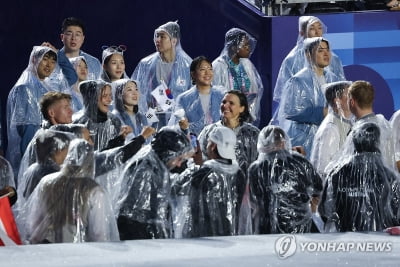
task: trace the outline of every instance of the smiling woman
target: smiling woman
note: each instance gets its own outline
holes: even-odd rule
[[[211,83],[213,79],[213,69],[210,61],[205,56],[199,56],[193,60],[190,66],[190,73],[194,86],[187,91],[179,95],[177,99],[174,114],[171,118],[169,125],[175,124],[175,121],[180,120],[186,120],[189,125],[189,131],[198,135],[205,126],[220,120],[220,113],[219,106],[223,97],[222,88],[214,86]],[[184,110],[183,116],[174,115],[179,113],[178,110]]]
[[[123,52],[126,51],[126,46],[122,45],[118,46],[103,47],[102,59],[102,63],[103,69],[101,75],[101,79],[107,82],[113,82],[119,79],[128,78],[125,72],[125,63],[123,55]]]
[[[113,114],[109,112],[109,106],[112,100],[111,91],[111,86],[110,84],[100,80],[88,80],[81,83],[79,87],[83,97],[84,107],[83,112],[75,113],[73,119],[73,123],[77,123],[84,124],[89,130],[92,138],[95,144],[95,150],[103,150],[118,146],[123,145],[125,140],[126,134],[133,130],[127,126],[121,126],[121,121]]]

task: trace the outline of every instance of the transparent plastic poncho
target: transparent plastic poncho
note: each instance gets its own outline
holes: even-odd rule
[[[255,204],[255,208],[253,212],[253,229],[254,233],[266,234],[271,233],[305,233],[310,231],[312,223],[312,214],[310,206],[310,201],[312,197],[318,197],[322,189],[322,181],[310,162],[304,157],[298,153],[291,151],[291,146],[290,139],[280,127],[274,126],[266,126],[260,133],[257,146],[259,153],[258,159],[249,168],[248,174],[250,181],[250,199]]]
[[[188,231],[182,236],[187,237],[215,236],[236,235],[238,232],[238,217],[242,194],[239,191],[246,182],[246,177],[240,170],[236,161],[231,162],[221,159],[212,159],[204,162],[200,169],[192,173],[190,181],[188,185],[190,187],[188,197],[190,211],[186,216],[187,227],[183,228]]]
[[[83,108],[83,100],[82,95],[79,90],[79,79],[77,82],[70,87],[69,93],[71,94],[72,100],[71,102],[74,112],[77,112]],[[78,71],[78,67],[79,65],[82,61],[88,66],[87,62],[84,56],[79,56],[77,57],[69,58],[69,60],[72,65],[76,71]],[[87,78],[90,77],[88,73]]]
[[[117,204],[118,221],[121,239],[130,239],[145,238],[168,238],[172,237],[172,230],[170,209],[171,205],[171,191],[170,172],[167,164],[172,161],[188,153],[192,153],[193,149],[187,136],[175,129],[168,128],[162,128],[155,136],[151,144],[145,146],[134,156],[127,162],[121,176],[120,188],[121,188]],[[132,224],[144,226],[145,230],[142,232],[134,227],[132,229]]]
[[[15,184],[14,177],[11,165],[4,157],[0,156],[0,189],[5,188],[3,187],[8,186],[15,187]]]
[[[283,128],[290,138],[293,146],[303,146],[306,152],[307,157],[309,158],[315,133],[323,119],[323,111],[326,106],[326,102],[322,86],[325,83],[332,83],[341,79],[325,67],[323,75],[318,77],[314,70],[316,59],[316,52],[321,42],[330,42],[320,37],[314,38],[309,38],[304,41],[304,52],[310,60],[306,60],[305,67],[290,79],[285,85],[284,95],[283,95],[277,111],[277,119],[274,123]]]
[[[181,38],[179,26],[176,22],[168,22],[160,26],[154,31],[154,43],[156,43],[157,34],[161,31],[166,32],[170,38],[176,38],[177,42],[173,49],[175,53],[175,59],[171,64],[169,63],[163,62],[159,52],[156,52],[147,56],[140,61],[136,67],[130,79],[136,80],[141,93],[140,110],[147,111],[148,107],[153,108],[157,107],[157,102],[151,94],[152,91],[161,84],[161,80],[163,80],[168,88],[169,88],[174,99],[176,99],[178,95],[189,89],[191,86],[190,66],[192,59],[183,49],[181,43]],[[170,75],[166,78],[161,78],[164,77],[163,73],[168,71],[167,70],[171,67]]]
[[[99,111],[98,104],[98,100],[101,94],[102,90],[105,86],[110,86],[110,84],[100,80],[88,80],[80,83],[80,90],[82,94],[84,102],[84,109],[80,112],[73,114],[73,123],[84,124],[90,132],[91,137],[95,144],[95,150],[102,150],[108,147],[108,142],[118,136],[121,128],[121,121],[114,115],[110,111],[105,114]]]
[[[71,142],[66,159],[62,168],[59,172],[43,177],[41,181],[26,204],[26,208],[25,212],[19,215],[26,219],[18,221],[25,221],[26,229],[24,239],[32,243],[88,242],[93,241],[119,241],[118,231],[115,219],[108,196],[104,191],[93,179],[94,171],[94,154],[93,147],[82,139],[76,139]]]
[[[208,125],[216,122],[220,120],[221,115],[220,110],[220,105],[223,98],[223,94],[221,88],[214,86],[210,88],[209,101],[209,109],[205,112],[204,112],[201,101],[199,92],[196,86],[193,86],[192,88],[178,96],[176,103],[175,108],[174,116],[171,116],[170,124],[178,123],[177,122],[184,117],[188,119],[189,125],[189,131],[198,135],[200,134],[204,127]],[[183,109],[182,118],[177,114]]]
[[[29,148],[24,155],[23,160],[18,177],[18,207],[22,207],[34,190],[44,176],[59,171],[61,167],[53,159],[56,153],[64,149],[67,149],[70,141],[76,137],[69,133],[44,129],[39,129],[35,135],[34,139],[31,142]],[[34,157],[28,154],[29,152],[35,155]],[[26,164],[26,169],[21,168]]]
[[[395,159],[396,161],[400,161],[400,110],[397,110],[392,116],[390,120],[390,124],[392,128],[393,134],[394,145]]]
[[[354,122],[352,128],[347,137],[341,149],[338,153],[336,158],[333,158],[325,168],[325,173],[329,173],[338,163],[342,158],[350,156],[354,154],[354,144],[352,136],[353,132],[361,127],[366,123],[373,123],[378,126],[380,131],[378,147],[381,154],[384,165],[392,170],[396,171],[395,150],[394,139],[392,129],[390,122],[386,120],[384,116],[380,114],[371,113],[366,115]]]
[[[34,46],[29,59],[29,65],[23,72],[14,86],[11,90],[8,96],[6,109],[7,115],[7,128],[8,144],[6,157],[10,162],[13,167],[15,176],[17,174],[21,158],[30,140],[28,135],[22,138],[24,129],[29,126],[32,127],[32,133],[39,129],[43,118],[39,107],[40,98],[47,92],[52,90],[48,78],[41,80],[38,78],[37,69],[45,54],[50,51],[57,53],[50,48],[42,46]]]
[[[294,47],[284,59],[281,64],[281,65],[276,82],[273,94],[273,100],[279,103],[281,99],[285,93],[285,83],[298,72],[303,69],[306,65],[305,64],[304,48],[303,43],[308,36],[309,31],[311,26],[315,23],[319,22],[322,28],[322,34],[327,34],[327,28],[325,24],[318,18],[313,16],[301,16],[298,23],[299,33],[295,47]],[[333,53],[331,48],[332,57],[328,69],[340,78],[340,80],[345,80],[345,77],[343,67],[341,61],[337,55]]]
[[[256,160],[258,155],[257,146],[257,140],[259,132],[259,129],[249,123],[244,122],[233,131],[236,133],[237,143],[235,147],[236,157],[240,168],[246,173],[248,167],[252,162]],[[207,148],[208,137],[211,132],[215,127],[219,127],[224,126],[221,121],[219,121],[205,127],[201,132],[198,138],[203,155],[203,159],[208,159],[206,154]]]
[[[104,69],[105,61],[108,58],[115,54],[118,54],[122,56],[123,58],[123,52],[126,51],[126,47],[123,45],[119,45],[121,46],[103,46],[102,59],[102,65],[103,67],[101,72],[100,77],[103,81],[110,83],[112,82],[110,77],[106,70]],[[127,75],[124,69],[121,79],[125,79],[129,77]]]
[[[355,126],[349,137],[351,138],[353,145],[353,150],[345,155],[341,155],[335,165],[328,173],[323,192],[319,206],[319,212],[321,216],[326,218],[325,230],[329,232],[362,231],[381,231],[388,227],[398,224],[399,190],[399,179],[397,174],[385,166],[380,149],[380,135],[382,132],[375,123],[367,122]]]
[[[127,83],[132,82],[136,84],[138,82],[128,79],[122,79],[117,81],[113,83],[114,91],[114,110],[111,112],[118,117],[124,125],[130,126],[133,130],[132,134],[127,135],[126,140],[130,140],[132,137],[137,136],[142,132],[143,126],[149,125],[144,111],[144,114],[140,109],[140,105],[132,118],[125,110],[123,97],[125,86],[126,88]],[[139,100],[141,97],[139,95]]]
[[[326,116],[319,127],[314,137],[314,139],[310,157],[310,161],[323,179],[325,169],[329,163],[340,151],[352,126],[352,118],[346,118],[343,111],[343,108],[339,106],[336,107],[337,111],[335,111],[330,105]],[[346,93],[344,87],[350,86],[351,82],[347,81],[340,81],[337,82],[326,84],[323,89],[325,92],[327,87],[331,88],[334,87],[338,88],[341,87],[339,95],[336,95],[335,98],[341,98],[342,94]]]
[[[237,28],[232,28],[226,33],[224,47],[219,57],[212,62],[214,72],[213,85],[220,86],[226,91],[233,90],[238,90],[243,92],[247,96],[250,112],[256,124],[257,124],[260,118],[260,103],[264,89],[261,78],[256,68],[250,59],[251,55],[254,51],[257,43],[256,39],[244,30]],[[240,58],[238,64],[232,63],[232,57],[236,55],[240,47],[243,46],[245,41],[248,41],[250,52],[249,58],[244,58]]]

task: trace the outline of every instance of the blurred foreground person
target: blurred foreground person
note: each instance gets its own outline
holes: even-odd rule
[[[310,207],[310,201],[318,202],[318,198],[322,189],[322,183],[321,179],[311,164],[304,156],[292,151],[289,138],[286,134],[280,127],[271,125],[263,128],[259,135],[257,147],[259,152],[258,159],[249,168],[248,174],[250,181],[250,195],[252,200],[256,205],[255,211],[253,215],[254,220],[254,232],[258,234],[281,233],[309,233],[312,225],[312,211]]]
[[[107,195],[104,191],[94,180],[94,151],[92,145],[82,139],[74,139],[70,144],[64,164],[60,171],[43,177],[27,203],[25,212],[22,216],[26,214],[25,220],[27,227],[26,240],[33,244],[38,243],[84,242],[95,241],[118,241],[119,239],[117,226],[110,202]]]
[[[364,231],[381,231],[386,228],[398,224],[398,218],[399,201],[398,192],[398,178],[393,171],[385,167],[380,149],[380,129],[375,123],[367,122],[359,125],[352,130],[351,137],[354,145],[354,149],[350,154],[342,156],[336,165],[328,175],[326,179],[319,209],[321,216],[327,219],[325,230],[329,232]]]
[[[132,158],[126,164],[126,166],[121,176],[121,190],[119,194],[117,206],[118,212],[118,226],[121,240],[138,239],[167,238],[172,236],[171,230],[172,230],[169,211],[170,207],[170,194],[171,190],[170,181],[170,170],[176,167],[180,167],[182,163],[192,156],[194,151],[187,136],[179,129],[164,127],[156,133],[150,145],[145,146]]]

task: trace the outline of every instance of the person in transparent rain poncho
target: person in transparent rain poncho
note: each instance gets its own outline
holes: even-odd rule
[[[112,100],[111,85],[101,80],[88,80],[81,83],[79,87],[83,97],[85,107],[82,111],[73,115],[73,123],[84,124],[89,130],[95,145],[94,146],[95,150],[102,150],[124,145],[126,135],[133,131],[129,126],[121,125],[121,121],[113,114],[109,110]]]
[[[132,133],[128,134],[126,138],[127,141],[131,139],[134,136],[139,136],[144,126],[149,125],[145,114],[140,109],[139,103],[140,99],[140,91],[137,86],[137,82],[133,80],[129,79],[120,79],[114,83],[114,109],[112,113],[119,118],[124,125],[129,125],[132,129]]]
[[[258,154],[257,149],[257,138],[259,133],[259,129],[250,123],[251,117],[246,95],[239,91],[233,90],[225,93],[220,106],[222,116],[220,121],[216,122],[205,127],[201,132],[198,137],[203,158],[205,160],[209,159],[206,153],[207,149],[208,137],[214,127],[225,126],[233,130],[237,138],[237,144],[235,148],[237,161],[241,169],[246,173],[248,167],[253,161],[257,159]]]
[[[259,152],[258,159],[249,167],[248,174],[250,181],[250,199],[255,205],[255,209],[253,213],[253,231],[258,234],[281,233],[305,233],[310,232],[313,219],[312,210],[310,205],[311,201],[315,202],[318,198],[322,190],[322,181],[312,165],[306,158],[298,153],[291,150],[290,140],[286,133],[278,126],[269,125],[262,129],[259,135],[257,147]]]
[[[181,165],[185,161],[194,154],[194,150],[190,143],[189,138],[179,129],[171,127],[165,126],[158,131],[150,144],[145,146],[132,158],[126,164],[126,166],[121,176],[121,189],[117,205],[118,211],[118,226],[121,240],[161,238],[168,238],[172,237],[172,230],[170,208],[170,195],[171,191],[170,170]]]
[[[351,128],[351,123],[352,115],[348,105],[348,89],[351,84],[349,81],[340,81],[338,82],[330,83],[323,85],[323,91],[325,91],[325,97],[329,107],[328,113],[319,127],[315,135],[311,152],[310,161],[316,169],[320,176],[324,179],[325,173],[325,169],[331,160],[335,157],[342,147]]]
[[[209,160],[204,162],[200,169],[191,174],[189,199],[190,203],[191,219],[188,236],[192,237],[234,235],[238,234],[238,218],[241,199],[242,195],[238,195],[238,187],[242,187],[246,180],[244,173],[239,168],[235,155],[236,137],[235,133],[230,129],[223,126],[213,128],[209,135],[207,147],[207,153]]]
[[[369,122],[375,123],[380,129],[380,134],[379,147],[385,166],[397,172],[395,156],[395,145],[393,137],[392,127],[382,114],[375,114],[373,110],[373,106],[375,90],[372,84],[366,81],[359,80],[352,83],[348,90],[348,98],[349,108],[356,120],[353,125],[353,129],[364,123]],[[353,141],[350,133],[343,146],[341,154],[346,155],[351,154],[354,148]],[[335,165],[335,160],[332,160],[326,168],[327,173],[331,167]]]
[[[157,51],[147,56],[140,61],[132,74],[131,79],[137,81],[140,92],[142,97],[140,103],[140,110],[147,112],[147,108],[156,108],[158,105],[158,114],[159,122],[158,129],[167,124],[170,116],[170,111],[166,110],[162,111],[156,100],[150,93],[159,86],[164,85],[168,88],[174,99],[180,94],[187,90],[191,87],[191,78],[189,70],[192,59],[182,48],[181,41],[180,27],[178,23],[170,21],[158,27],[154,33],[154,43]]]
[[[375,123],[367,122],[356,125],[350,134],[353,144],[353,150],[349,151],[349,154],[342,156],[328,174],[324,187],[319,208],[319,212],[326,220],[325,228],[327,232],[364,231],[381,231],[388,227],[398,224],[399,196],[399,179],[394,172],[385,166],[379,147],[381,131]]]
[[[64,19],[62,23],[61,30],[60,38],[64,45],[60,52],[64,55],[69,59],[78,57],[79,56],[83,56],[87,65],[87,72],[88,70],[87,78],[92,80],[100,78],[100,74],[102,69],[101,66],[100,61],[96,58],[81,50],[83,44],[85,39],[86,28],[84,24],[80,19],[73,17],[69,17]],[[56,76],[60,73],[58,67],[52,76]]]
[[[254,125],[258,126],[261,114],[260,113],[260,103],[263,93],[263,86],[261,78],[256,68],[249,58],[254,51],[256,44],[256,40],[250,34],[243,30],[238,28],[233,28],[226,32],[224,47],[219,57],[212,62],[214,73],[213,85],[222,86],[226,91],[233,90],[238,90],[242,92],[246,95],[248,100],[250,113],[253,119]]]
[[[14,175],[13,172],[11,164],[3,157],[0,154],[0,197],[6,195],[7,193],[10,203],[10,205],[13,205],[17,200],[17,193],[15,187]]]
[[[300,16],[298,22],[299,32],[296,44],[295,46],[282,61],[276,82],[273,94],[273,100],[278,103],[280,102],[282,97],[285,92],[285,83],[298,72],[304,68],[306,63],[304,51],[304,41],[306,38],[321,37],[327,33],[327,27],[319,18],[312,16]],[[345,75],[341,61],[337,55],[331,51],[331,60],[329,66],[327,66],[331,72],[335,73],[339,78],[339,80],[345,80]],[[274,117],[273,120],[278,118]]]
[[[395,159],[397,168],[400,173],[400,110],[397,110],[392,116],[390,120],[390,124],[392,128],[393,134],[394,145]]]
[[[88,76],[88,65],[87,65],[85,57],[81,56],[70,58],[69,59],[69,60],[73,66],[77,74],[78,78],[77,82],[71,86],[69,93],[71,94],[72,100],[72,107],[74,112],[77,112],[83,109],[83,100],[81,92],[79,90],[79,86],[80,82],[87,80]]]
[[[67,124],[72,122],[72,117],[73,111],[71,105],[71,95],[61,92],[51,91],[46,93],[41,97],[40,102],[40,110],[43,117],[43,120],[41,125],[41,129],[49,129],[52,125],[63,124]],[[35,135],[29,143],[21,160],[19,168],[18,177],[17,183],[18,187],[23,180],[25,172],[29,166],[37,161],[36,152],[36,139],[37,135],[40,131],[40,128],[35,134]]]
[[[7,115],[7,128],[8,144],[6,157],[10,162],[13,167],[14,175],[17,176],[19,166],[21,158],[35,133],[40,127],[42,120],[42,116],[40,112],[39,100],[45,93],[52,90],[48,82],[48,77],[53,71],[57,63],[57,55],[55,51],[49,47],[43,46],[34,46],[30,56],[28,67],[24,71],[8,95],[6,111]]]
[[[303,146],[306,153],[306,157],[309,158],[315,133],[327,112],[328,111],[322,86],[327,83],[339,81],[340,77],[331,72],[327,67],[329,65],[331,57],[329,42],[321,37],[315,37],[313,38],[308,38],[304,40],[304,47],[305,59],[307,63],[304,68],[291,78],[285,85],[284,94],[278,108],[278,118],[279,126],[284,129],[290,138],[293,146]]]
[[[18,220],[26,223],[26,232],[22,233],[23,238],[31,244],[44,243],[54,243],[104,241],[119,241],[118,231],[113,211],[108,196],[104,191],[101,186],[94,181],[94,153],[93,146],[82,139],[74,139],[70,143],[65,161],[60,171],[43,177],[31,196],[26,205],[27,209],[24,213],[20,214],[26,220]]]
[[[220,106],[223,96],[222,89],[212,85],[213,77],[213,68],[211,63],[204,55],[194,58],[190,66],[190,72],[194,86],[187,91],[179,95],[176,101],[174,116],[172,115],[168,125],[174,125],[176,120],[186,119],[189,126],[189,132],[199,135],[204,126],[214,123],[220,120]],[[179,112],[182,112],[181,117],[179,117]]]
[[[148,139],[155,133],[155,128],[144,126],[140,134],[130,140],[125,145],[101,151],[95,151],[94,155],[95,159],[95,180],[109,193],[113,205],[113,207],[117,200],[119,192],[119,179],[125,164],[129,159],[139,151]],[[82,138],[91,144],[93,143],[88,129],[83,124],[59,124],[51,127],[50,129],[74,134],[78,138]]]
[[[29,166],[18,181],[19,205],[21,207],[29,197],[42,178],[46,175],[52,173],[59,171],[67,154],[69,142],[75,138],[73,135],[63,132],[44,129],[40,129],[35,136],[35,146],[36,162],[35,162]]]
[[[102,59],[102,71],[100,76],[102,80],[106,82],[111,83],[124,78],[128,78],[125,72],[125,62],[124,58],[123,53],[127,48],[123,44],[118,46],[103,46]]]

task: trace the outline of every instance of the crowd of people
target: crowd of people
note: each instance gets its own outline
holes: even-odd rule
[[[223,235],[351,231],[382,231],[400,223],[400,200],[399,175],[400,165],[399,112],[394,113],[390,122],[372,110],[375,88],[367,81],[347,81],[340,59],[331,51],[329,41],[323,37],[327,27],[316,16],[299,17],[299,37],[296,45],[282,63],[273,96],[279,104],[268,126],[260,127],[263,86],[259,73],[250,58],[257,41],[243,29],[233,28],[226,32],[224,47],[219,57],[212,61],[203,55],[192,59],[181,47],[180,27],[177,22],[167,22],[154,30],[155,52],[141,59],[130,78],[125,70],[124,52],[127,48],[123,45],[104,47],[101,61],[80,50],[85,36],[85,27],[81,20],[71,17],[63,20],[61,38],[65,47],[59,50],[47,42],[33,48],[28,66],[9,93],[7,104],[7,122],[8,144],[5,156],[0,155],[0,194],[10,198],[20,235],[25,244],[124,240],[162,238],[184,238]]]

